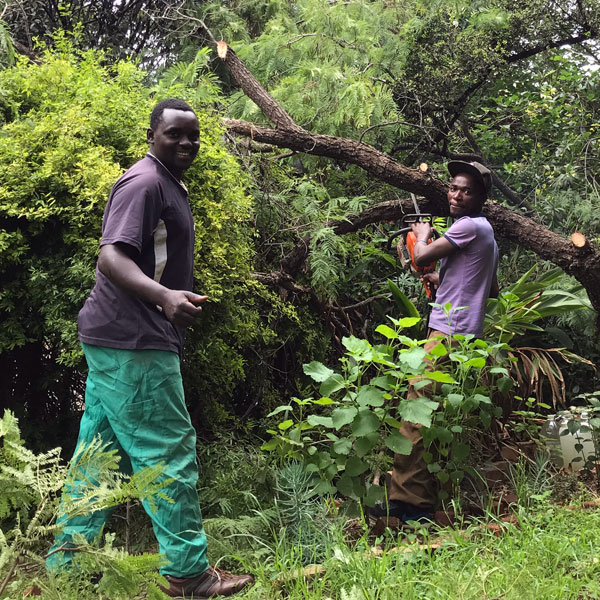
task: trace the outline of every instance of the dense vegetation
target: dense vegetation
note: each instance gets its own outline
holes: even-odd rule
[[[312,561],[333,560],[344,581],[327,574],[309,594],[359,599],[373,586],[390,598],[401,584],[408,597],[449,597],[443,581],[451,570],[472,582],[474,561],[487,573],[480,589],[459,584],[462,597],[500,596],[516,567],[509,560],[494,572],[492,538],[452,536],[440,558],[387,556],[379,562],[347,547],[338,511],[317,499],[316,491],[354,500],[348,511],[369,505],[382,494],[373,481],[389,467],[391,451],[406,451],[406,441],[395,431],[400,418],[423,423],[432,449],[431,468],[454,498],[493,451],[480,439],[500,421],[502,431],[521,441],[537,434],[536,417],[561,404],[585,403],[597,386],[599,261],[600,22],[599,0],[456,0],[350,0],[252,0],[157,2],[19,2],[1,1],[0,60],[0,407],[12,409],[30,448],[72,447],[83,396],[84,366],[76,335],[76,316],[92,285],[103,210],[110,188],[121,173],[143,155],[148,114],[156,100],[178,95],[196,106],[201,124],[201,152],[186,177],[196,223],[196,288],[210,297],[202,318],[188,334],[183,365],[188,405],[200,435],[215,442],[199,450],[207,471],[200,489],[215,560],[235,554],[261,576],[257,596],[270,594],[270,579]],[[440,215],[439,228],[446,226],[443,202],[446,161],[455,158],[481,161],[493,169],[502,295],[488,306],[485,341],[461,340],[461,352],[435,375],[448,387],[428,404],[386,406],[391,395],[402,396],[409,376],[422,371],[422,322],[428,306],[419,281],[402,271],[385,243],[401,214],[412,206],[407,192],[418,191],[419,205]],[[596,597],[595,566],[580,522],[547,505],[549,485],[532,491],[542,511],[520,513],[523,538],[501,543],[496,553],[531,555],[569,520],[583,545],[557,548],[557,556],[584,556],[576,565],[563,557],[565,578],[555,585],[533,567],[525,576],[534,596]],[[0,570],[4,578],[17,559],[38,560],[52,525],[52,510],[38,516],[32,509],[45,499],[27,474],[12,506],[0,498],[3,540]],[[314,133],[361,143],[418,177],[419,190],[373,173],[347,155],[315,150]],[[157,564],[154,557],[125,558],[110,545],[83,569],[111,572],[100,591],[114,598],[134,593],[122,581],[142,582]],[[287,116],[260,108],[226,61],[215,57],[214,38],[225,40]],[[1,431],[5,478],[39,463],[58,470],[58,453],[7,455],[6,442],[22,447],[14,422],[5,416]],[[555,243],[580,230],[590,245],[580,253]],[[309,595],[303,579],[290,578],[281,584],[289,595]],[[64,584],[93,592],[84,576],[83,581],[46,583],[49,598]],[[312,137],[298,147],[283,124],[294,124]],[[59,469],[44,490],[50,503],[65,474]],[[392,566],[400,567],[406,581],[387,579]],[[138,539],[133,550],[153,550],[147,539]],[[10,584],[20,593],[26,584],[20,579]],[[470,543],[474,538],[484,544],[481,554]],[[241,438],[252,448],[235,448]]]

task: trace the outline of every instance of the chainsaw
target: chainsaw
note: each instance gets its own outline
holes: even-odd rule
[[[436,267],[436,262],[423,266],[416,265],[414,258],[414,249],[417,239],[411,227],[411,223],[428,220],[432,221],[433,215],[426,213],[421,213],[418,206],[415,195],[411,193],[413,204],[415,209],[415,213],[407,214],[403,216],[400,222],[402,227],[398,231],[392,232],[388,238],[387,245],[388,250],[391,250],[393,241],[397,238],[400,238],[397,244],[397,251],[402,267],[409,270],[421,279],[427,296],[430,301],[435,301],[436,292],[434,287],[430,282],[423,279],[424,275],[435,271]],[[439,237],[435,229],[433,231],[434,237]],[[426,244],[431,244],[433,240],[429,238]]]

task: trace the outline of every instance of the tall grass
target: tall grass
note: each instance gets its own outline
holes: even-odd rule
[[[443,545],[434,551],[420,550],[406,553],[393,550],[389,545],[380,556],[374,556],[366,537],[352,547],[338,541],[330,543],[322,572],[310,577],[298,577],[303,558],[288,547],[286,557],[239,565],[254,572],[257,579],[256,585],[244,595],[245,599],[263,598],[364,600],[387,599],[418,600],[441,599],[464,600],[585,599],[600,598],[600,511],[571,510],[541,502],[536,509],[521,510],[518,515],[518,525],[501,523],[493,518],[474,522],[463,530],[442,529],[434,535]]]

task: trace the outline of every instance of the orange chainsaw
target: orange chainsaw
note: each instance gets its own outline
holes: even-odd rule
[[[411,227],[411,223],[428,220],[432,221],[433,215],[420,212],[415,195],[411,193],[413,204],[415,209],[415,213],[404,215],[400,221],[402,228],[397,231],[391,233],[388,238],[387,245],[388,250],[391,250],[393,241],[399,237],[400,239],[397,244],[397,250],[402,266],[410,271],[420,278],[424,286],[427,297],[431,301],[435,301],[436,290],[430,282],[423,279],[424,275],[435,271],[436,267],[436,262],[423,266],[416,265],[414,258],[414,249],[417,239]],[[432,238],[428,238],[427,245],[433,242]],[[435,229],[433,231],[434,237],[439,237]]]

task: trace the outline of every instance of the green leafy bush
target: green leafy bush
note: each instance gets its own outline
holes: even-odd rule
[[[106,65],[100,52],[75,53],[64,36],[57,35],[55,51],[46,51],[38,64],[21,58],[14,67],[0,71],[0,271],[3,284],[0,294],[0,313],[3,325],[0,335],[0,369],[9,374],[0,386],[5,405],[14,407],[26,420],[29,433],[46,439],[47,428],[81,407],[83,359],[77,339],[76,317],[93,285],[103,211],[112,185],[125,170],[146,153],[145,133],[151,108],[159,98],[177,95],[197,106],[202,147],[195,163],[186,174],[191,206],[196,222],[196,289],[209,296],[202,318],[190,332],[185,355],[184,376],[195,422],[216,424],[233,410],[230,399],[237,384],[245,379],[248,360],[243,351],[249,345],[269,344],[276,337],[269,324],[260,320],[259,310],[295,317],[292,310],[278,310],[279,300],[257,283],[247,281],[253,254],[249,220],[252,202],[245,191],[246,177],[223,143],[220,122],[210,103],[219,100],[213,76],[206,74],[206,52],[200,52],[189,69],[172,68],[153,90],[144,84],[144,73],[130,62]]]
[[[499,416],[501,410],[492,404],[492,389],[505,393],[513,386],[505,366],[507,346],[503,343],[491,344],[471,336],[454,335],[452,348],[440,342],[428,355],[423,347],[427,340],[414,339],[401,333],[402,329],[416,326],[418,318],[408,317],[400,320],[390,318],[394,326],[381,325],[375,330],[387,339],[385,344],[373,345],[366,340],[350,337],[342,339],[347,352],[340,360],[340,371],[335,371],[316,361],[304,366],[305,373],[319,384],[320,398],[292,399],[291,403],[277,408],[270,416],[283,414],[284,420],[268,432],[273,436],[262,448],[305,463],[308,471],[316,473],[320,481],[317,488],[322,493],[339,493],[369,506],[383,498],[383,488],[373,484],[373,475],[379,469],[388,469],[392,453],[407,454],[411,452],[411,443],[398,431],[403,421],[419,424],[427,450],[428,469],[443,483],[459,484],[464,476],[470,452],[469,439],[491,425],[494,416]],[[424,391],[421,398],[411,399],[405,398],[410,382],[418,391],[433,383],[437,389]],[[432,362],[434,370],[428,370],[426,359]]]

